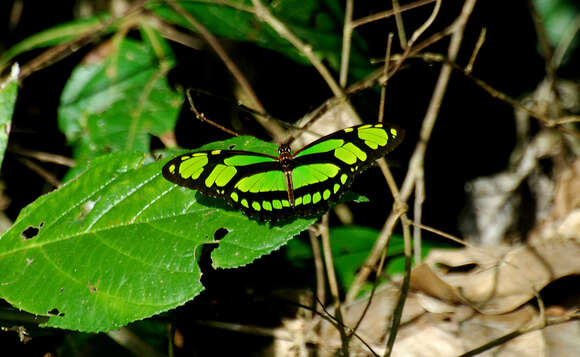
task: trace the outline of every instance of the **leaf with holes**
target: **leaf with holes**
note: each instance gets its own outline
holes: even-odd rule
[[[94,159],[85,172],[59,189],[41,197],[23,210],[11,229],[0,238],[0,296],[19,309],[49,317],[47,326],[87,331],[103,331],[110,330],[176,307],[194,298],[202,289],[197,258],[204,244],[219,244],[212,254],[213,266],[224,268],[239,267],[277,249],[312,223],[314,219],[297,219],[284,225],[273,225],[252,220],[218,200],[209,199],[192,190],[175,185],[161,177],[161,168],[169,159],[147,163],[144,155],[134,152],[119,152]],[[262,151],[265,145],[274,152],[276,146],[260,142],[252,138],[243,137],[206,145],[202,149],[233,148]]]

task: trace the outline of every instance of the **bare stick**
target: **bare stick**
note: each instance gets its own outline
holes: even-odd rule
[[[402,218],[404,241],[405,263],[405,273],[401,290],[397,303],[393,313],[393,319],[388,339],[386,345],[385,357],[389,357],[392,351],[400,323],[403,313],[404,306],[410,285],[411,267],[412,260],[411,255],[411,241],[408,218],[404,214]]]
[[[74,167],[76,164],[74,160],[65,156],[60,155],[51,153],[32,150],[23,149],[19,147],[15,146],[9,146],[7,151],[13,152],[20,155],[33,158],[40,161],[53,163],[64,166],[70,167]]]
[[[398,11],[394,9],[376,13],[371,15],[354,20],[352,24],[353,28],[360,26],[383,19],[390,17],[394,15],[399,12],[401,13],[436,1],[437,0],[421,0],[423,1],[418,1],[407,5],[401,6]]]
[[[399,204],[400,206],[406,202],[410,196],[416,181],[416,175],[422,166],[428,142],[451,74],[451,66],[443,65],[430,104],[424,119],[420,134],[420,139],[411,158],[408,171],[402,186],[401,191]],[[380,257],[381,253],[391,234],[395,224],[403,214],[402,207],[401,209],[393,210],[387,219],[373,248],[364,265],[356,276],[347,294],[346,301],[348,302],[352,301],[366,280],[370,272],[370,267],[374,266]],[[463,33],[468,19],[473,10],[475,4],[475,0],[466,0],[461,13],[452,26],[454,30],[448,51],[448,57],[454,59],[456,58],[463,37]]]
[[[313,256],[315,268],[316,284],[316,297],[320,304],[325,305],[325,294],[326,290],[325,288],[324,269],[324,265],[322,260],[322,256],[320,248],[320,244],[317,238],[317,234],[311,230],[309,232],[310,240]],[[318,304],[315,304],[314,310],[316,313]]]
[[[386,51],[385,56],[385,63],[383,67],[383,74],[385,78],[384,84],[382,86],[380,96],[379,112],[378,117],[378,122],[381,123],[383,122],[386,97],[386,88],[388,81],[388,71],[390,59],[391,49],[393,34],[389,32]]]
[[[485,41],[486,35],[486,28],[482,28],[473,52],[467,65],[465,68],[465,72],[468,74],[471,74],[475,60],[481,48]]]
[[[339,82],[341,87],[345,87],[347,83],[348,68],[349,64],[350,53],[350,49],[352,34],[354,28],[352,25],[352,19],[354,3],[354,0],[347,0],[346,3],[345,15],[343,29],[342,44],[341,61]]]
[[[340,323],[338,329],[341,337],[342,345],[342,352],[344,356],[349,356],[349,339],[344,328],[341,307],[338,285],[335,272],[330,242],[328,222],[328,213],[322,216],[322,220],[319,226],[319,232],[321,237],[328,280],[330,291],[333,297],[333,301],[335,309],[336,319]]]
[[[207,30],[203,25],[187,12],[174,0],[167,0],[170,6],[188,21],[200,34],[207,42],[216,53],[243,89],[249,96],[256,107],[260,112],[265,113],[265,109],[258,98],[245,76],[229,56],[216,37]],[[284,130],[274,122],[265,120],[258,119],[258,122],[271,133],[275,140],[280,140],[284,135]]]
[[[56,176],[46,170],[34,162],[28,159],[24,158],[20,158],[19,161],[25,165],[28,168],[36,173],[44,179],[53,186],[57,188],[62,186],[62,183],[58,180]]]
[[[344,96],[343,90],[333,77],[330,72],[318,57],[314,53],[311,46],[306,44],[292,33],[283,23],[273,16],[267,8],[262,4],[260,0],[251,0],[255,8],[256,16],[261,20],[271,26],[280,36],[288,41],[301,52],[305,55],[326,82],[329,87],[335,96],[340,97]]]
[[[400,5],[398,0],[392,0],[393,9],[395,13],[395,20],[397,28],[397,32],[399,39],[400,44],[402,49],[406,49],[407,45],[408,45],[404,26],[403,21],[401,14]]]

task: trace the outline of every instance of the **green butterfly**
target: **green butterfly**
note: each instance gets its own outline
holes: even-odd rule
[[[246,215],[263,220],[276,221],[290,217],[315,215],[327,211],[332,203],[336,202],[352,183],[355,176],[370,166],[373,162],[398,146],[404,137],[404,131],[398,126],[378,124],[373,125],[367,124],[344,129],[321,138],[292,154],[288,144],[280,145],[278,157],[256,152],[233,150],[213,150],[188,153],[172,159],[164,166],[162,172],[164,177],[171,182],[199,191],[208,196],[224,199],[234,208],[242,210]]]

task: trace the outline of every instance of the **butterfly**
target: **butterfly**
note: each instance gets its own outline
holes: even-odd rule
[[[204,195],[223,199],[231,206],[242,211],[248,216],[270,221],[278,221],[286,218],[316,215],[327,211],[348,189],[357,175],[400,144],[404,136],[404,130],[394,125],[366,124],[343,129],[321,138],[293,153],[287,144],[280,145],[277,156],[254,152],[237,150],[212,150],[192,152],[175,157],[165,164],[162,170],[163,177],[175,184],[199,191]]]

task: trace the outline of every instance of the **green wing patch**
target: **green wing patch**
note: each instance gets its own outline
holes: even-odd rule
[[[233,207],[259,219],[275,221],[289,217],[313,215],[329,210],[331,204],[337,201],[352,183],[355,176],[367,168],[377,159],[394,149],[403,139],[403,130],[395,126],[379,124],[371,125],[367,124],[344,129],[322,138],[310,144],[293,154],[283,154],[287,146],[281,147],[279,157],[245,151],[222,150],[200,151],[179,156],[169,161],[163,168],[163,176],[170,181],[182,186],[197,190],[208,196],[224,199]]]

